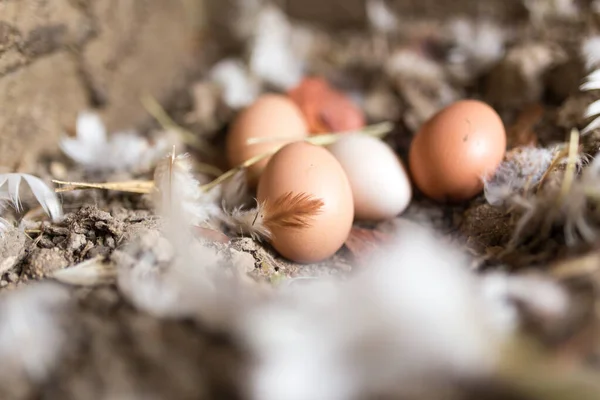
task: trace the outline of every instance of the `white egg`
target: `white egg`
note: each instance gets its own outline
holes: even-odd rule
[[[399,158],[387,144],[376,138],[362,134],[346,134],[328,148],[342,166],[348,177],[354,198],[355,218],[361,220],[377,221],[392,218],[396,216],[406,209],[412,197],[412,190],[409,178]]]

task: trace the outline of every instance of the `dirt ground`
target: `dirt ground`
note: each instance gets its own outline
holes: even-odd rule
[[[599,14],[590,11],[594,2],[492,1],[393,1],[390,8],[398,14],[397,30],[383,34],[370,28],[363,1],[277,1],[297,24],[311,23],[323,40],[309,55],[309,71],[327,77],[341,88],[362,93],[370,122],[392,121],[396,126],[385,140],[404,158],[416,127],[451,98],[476,97],[494,105],[508,128],[510,148],[533,142],[542,147],[567,142],[571,128],[583,129],[589,121],[582,114],[595,96],[578,90],[586,71],[580,53],[582,38],[598,33]],[[159,125],[137,103],[141,91],[150,91],[178,124],[209,140],[219,152],[206,157],[188,148],[194,155],[222,166],[223,137],[234,111],[213,110],[220,120],[216,124],[188,119],[196,104],[189,88],[203,80],[183,38],[190,38],[180,23],[187,11],[177,2],[133,1],[130,10],[120,2],[59,1],[51,2],[24,1],[47,19],[42,30],[16,16],[24,13],[16,1],[0,0],[0,130],[0,158],[7,169],[31,173],[47,181],[54,179],[92,182],[122,180],[123,176],[87,172],[56,149],[59,136],[74,124],[76,112],[88,106],[99,106],[110,130],[135,127],[152,136],[160,132]],[[51,299],[60,298],[55,323],[69,334],[58,344],[48,332],[47,346],[64,349],[61,361],[39,380],[18,368],[0,375],[1,399],[247,399],[244,381],[249,356],[228,331],[215,331],[192,319],[159,319],[136,309],[117,288],[111,276],[102,284],[83,287],[68,285],[43,289]],[[117,263],[128,243],[159,225],[148,196],[119,192],[86,190],[61,194],[66,218],[59,223],[37,222],[6,236],[0,243],[0,292],[7,293],[50,282],[54,273],[93,258]],[[512,247],[520,213],[488,204],[483,194],[465,204],[439,205],[418,194],[402,219],[426,223],[448,236],[473,257],[473,269],[478,271],[535,269],[543,272],[558,264],[586,260],[596,266],[599,257],[596,242],[567,246],[561,228],[553,227],[549,237],[538,240],[536,231]],[[357,255],[346,247],[330,260],[316,265],[300,265],[283,260],[271,247],[248,238],[234,237],[227,243],[214,244],[219,251],[237,259],[253,281],[276,285],[289,278],[352,274]],[[598,347],[584,333],[595,328],[592,318],[596,286],[583,279],[567,284],[580,301],[564,331],[549,333],[533,323],[533,331],[557,345],[597,365]],[[205,37],[216,54],[238,54],[244,47],[229,31],[224,10],[211,2],[206,9],[213,7]],[[395,51],[408,49],[427,59],[434,73],[405,69],[395,80],[381,70]],[[480,59],[495,39],[485,39],[487,23],[501,30],[505,51],[488,64]],[[524,398],[506,388],[470,387],[461,398]],[[465,33],[460,44],[439,27],[460,16],[473,31]],[[598,136],[591,135],[582,140],[582,151],[592,156],[600,149]],[[447,65],[453,48],[463,49],[455,68],[437,72],[438,65]],[[45,303],[45,294],[25,294],[22,312],[31,304]],[[561,3],[575,4],[580,10],[572,16],[559,9]],[[60,93],[60,101],[33,93]],[[150,172],[125,178],[153,179]],[[383,232],[395,223],[390,220],[376,228]],[[536,106],[543,111],[527,123]],[[38,45],[32,40],[37,36],[43,37]]]

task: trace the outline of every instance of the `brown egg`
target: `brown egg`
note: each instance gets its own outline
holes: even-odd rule
[[[289,96],[300,108],[308,124],[310,133],[315,134],[356,130],[363,128],[365,124],[365,117],[362,111],[348,96],[329,85],[327,81],[321,78],[314,77],[310,77],[302,80],[299,85],[288,92]]]
[[[423,125],[414,138],[409,152],[409,164],[414,182],[425,195],[439,201],[460,201],[470,199],[479,193],[483,187],[482,178],[492,174],[503,158],[506,150],[506,135],[504,126],[500,117],[488,104],[474,100],[462,100],[444,108]]]
[[[271,244],[282,256],[297,262],[316,262],[329,258],[341,248],[348,236],[353,223],[354,209],[351,187],[342,167],[332,154],[324,148],[303,142],[297,142],[285,146],[273,156],[261,176],[258,187],[257,198],[259,202],[270,204],[264,220],[272,219],[268,226],[272,233]]]
[[[308,136],[308,128],[299,108],[286,96],[274,94],[265,94],[260,97],[250,106],[240,113],[232,125],[226,139],[226,150],[228,161],[231,167],[239,165],[251,158],[267,152],[281,145],[292,141],[301,140]],[[267,164],[268,158],[248,167],[248,181],[251,186],[255,185],[262,171]],[[247,144],[248,138],[290,138],[281,140],[270,141],[258,144]]]

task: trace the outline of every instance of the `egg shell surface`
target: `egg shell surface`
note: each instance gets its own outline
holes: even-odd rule
[[[315,134],[356,130],[365,126],[365,117],[363,111],[344,93],[329,85],[327,81],[321,78],[314,77],[310,77],[302,80],[300,84],[288,92],[289,96],[300,108],[308,124],[310,133]]]
[[[492,174],[503,159],[506,148],[506,133],[501,118],[492,107],[480,101],[474,100],[461,100],[441,110],[422,126],[412,141],[409,154],[409,165],[414,182],[426,196],[439,201],[461,201],[471,199],[483,190],[483,178]]]
[[[226,150],[229,166],[234,167],[241,164],[251,158],[267,152],[283,144],[298,140],[302,140],[308,136],[308,127],[298,106],[286,96],[275,94],[265,94],[260,97],[251,105],[242,111],[237,117],[228,133],[226,140]],[[267,165],[269,158],[268,157],[247,168],[248,181],[251,186],[255,186],[262,171]],[[246,143],[249,138],[286,138],[286,139],[270,141],[264,143],[252,144]]]
[[[409,178],[399,158],[389,145],[374,137],[359,133],[345,135],[327,148],[341,164],[349,180],[353,195],[356,220],[363,220],[378,221],[393,218],[406,209],[412,197],[412,190]]]
[[[332,256],[342,247],[350,232],[354,216],[354,208],[350,184],[342,167],[332,154],[324,148],[303,142],[296,142],[285,146],[272,157],[260,178],[257,191],[257,198],[260,203],[267,201],[272,204],[280,197],[290,192],[294,194],[306,193],[324,202],[320,212],[313,216],[308,227],[296,228],[275,226],[271,229],[272,233],[271,244],[282,256],[296,262],[305,263],[322,261]]]

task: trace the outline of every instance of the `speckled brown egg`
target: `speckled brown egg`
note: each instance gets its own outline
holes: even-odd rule
[[[308,127],[298,106],[286,96],[275,94],[265,94],[260,97],[251,105],[240,113],[232,124],[226,139],[226,150],[228,161],[231,167],[239,165],[251,158],[267,152],[283,144],[298,140],[302,140],[308,136]],[[255,185],[262,171],[268,163],[268,158],[265,159],[249,167],[247,171],[248,175],[248,181],[251,186]],[[254,144],[246,143],[249,138],[268,138],[283,139]]]
[[[285,146],[272,157],[260,178],[257,194],[258,201],[268,205],[264,219],[272,234],[270,241],[273,246],[283,257],[300,263],[316,262],[329,258],[340,249],[349,235],[354,216],[354,206],[350,184],[342,167],[332,154],[324,148],[303,142],[296,142]]]
[[[463,100],[452,104],[440,111],[424,124],[414,138],[410,148],[409,159],[410,170],[415,184],[426,196],[439,201],[460,201],[469,199],[480,193],[483,187],[482,179],[493,173],[503,158],[506,148],[506,133],[501,119],[494,109],[482,102],[474,100]]]

